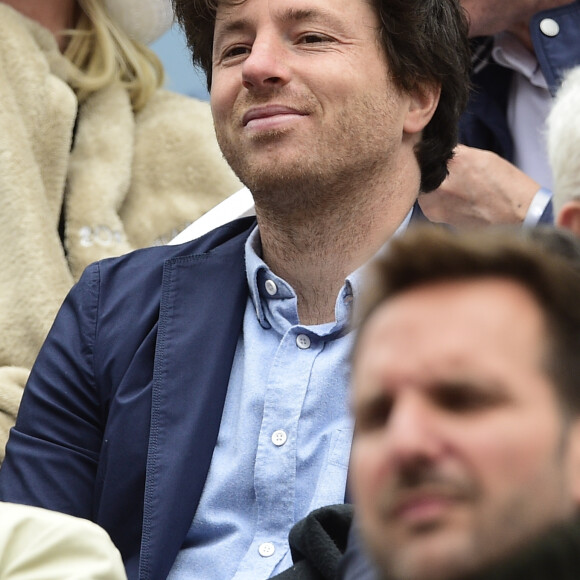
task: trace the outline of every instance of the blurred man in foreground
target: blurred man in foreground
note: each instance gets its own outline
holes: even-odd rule
[[[580,545],[580,529],[575,519],[580,495],[580,392],[576,386],[580,370],[580,326],[578,248],[564,232],[535,233],[536,243],[502,232],[476,236],[459,236],[437,231],[424,231],[393,242],[388,257],[382,262],[354,352],[353,401],[356,423],[351,462],[353,492],[362,535],[382,578],[413,580],[448,580],[486,573],[489,566],[506,578],[529,578],[548,562],[555,573],[578,565],[574,556]],[[551,534],[568,539],[553,546],[550,541]]]

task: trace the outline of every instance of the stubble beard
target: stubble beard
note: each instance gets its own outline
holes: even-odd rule
[[[551,482],[558,492],[550,497],[544,497],[545,503],[538,499],[543,495],[533,485],[517,494],[504,498],[500,506],[492,506],[484,501],[483,493],[474,482],[468,479],[455,481],[435,476],[435,481],[447,486],[450,493],[456,493],[469,512],[468,519],[463,522],[463,527],[448,528],[448,522],[442,522],[418,531],[412,541],[414,545],[403,546],[383,529],[383,533],[365,534],[372,555],[380,570],[380,577],[384,580],[458,580],[501,560],[574,512],[572,507],[568,510],[557,504],[558,498],[565,491],[555,482]],[[376,508],[386,514],[400,488],[393,487],[384,490]],[[428,474],[427,481],[433,481]]]
[[[248,147],[235,137],[230,136],[226,128],[216,126],[217,139],[225,158],[241,181],[252,191],[256,203],[265,213],[302,216],[309,215],[320,215],[345,205],[352,210],[354,195],[371,183],[376,184],[378,175],[388,170],[390,141],[385,131],[376,131],[385,123],[389,123],[392,113],[385,106],[379,107],[371,97],[359,98],[345,106],[345,114],[338,117],[331,127],[328,123],[322,127],[318,135],[313,135],[311,130],[299,135],[300,128],[291,127],[261,133],[252,137]],[[303,108],[320,118],[320,112],[311,96],[302,96],[295,100],[304,104]]]
[[[375,520],[380,522],[372,531],[363,529],[364,534],[371,553],[380,570],[380,577],[384,580],[450,580],[461,572],[466,572],[473,559],[477,546],[468,530],[461,530],[450,533],[448,529],[449,521],[435,521],[417,524],[403,532],[398,526],[394,512],[400,503],[406,501],[409,494],[433,494],[451,499],[456,505],[475,506],[481,493],[474,481],[467,477],[442,473],[437,469],[418,463],[404,469],[396,480],[384,487],[372,508]]]

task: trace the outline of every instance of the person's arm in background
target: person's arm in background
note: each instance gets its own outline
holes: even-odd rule
[[[536,207],[531,207],[538,193],[544,191],[540,184],[509,162],[492,152],[459,144],[449,165],[449,176],[437,190],[421,195],[418,200],[422,210],[431,221],[447,223],[458,227],[469,226],[483,226],[491,224],[514,224],[533,221],[540,222],[551,222],[551,205],[545,197],[538,201],[543,203],[537,216]],[[527,218],[530,211],[535,214]]]

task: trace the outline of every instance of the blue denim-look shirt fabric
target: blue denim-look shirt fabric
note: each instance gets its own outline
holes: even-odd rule
[[[217,443],[201,501],[186,540],[169,575],[169,580],[227,580],[258,580],[267,578],[291,566],[292,562],[287,540],[289,531],[294,523],[316,508],[344,501],[353,424],[349,412],[349,357],[353,336],[348,331],[348,323],[362,268],[348,277],[336,300],[334,322],[306,327],[299,323],[296,294],[286,282],[272,273],[262,259],[259,232],[255,229],[246,244],[246,266],[250,293],[233,365]],[[398,230],[406,229],[410,215]]]

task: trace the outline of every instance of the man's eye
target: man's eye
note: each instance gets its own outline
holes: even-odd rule
[[[356,427],[358,431],[367,432],[382,428],[388,421],[392,410],[393,403],[391,399],[384,397],[370,401],[357,411],[356,416]]]
[[[302,35],[299,39],[299,44],[310,44],[327,42],[330,40],[328,36],[312,33]]]
[[[444,386],[437,390],[434,397],[439,405],[446,410],[453,412],[466,412],[482,410],[493,406],[499,403],[500,397],[493,393],[479,388],[475,388],[463,385]]]
[[[241,46],[237,46],[231,47],[224,51],[223,58],[233,58],[244,55],[249,53],[249,47],[240,45]]]

